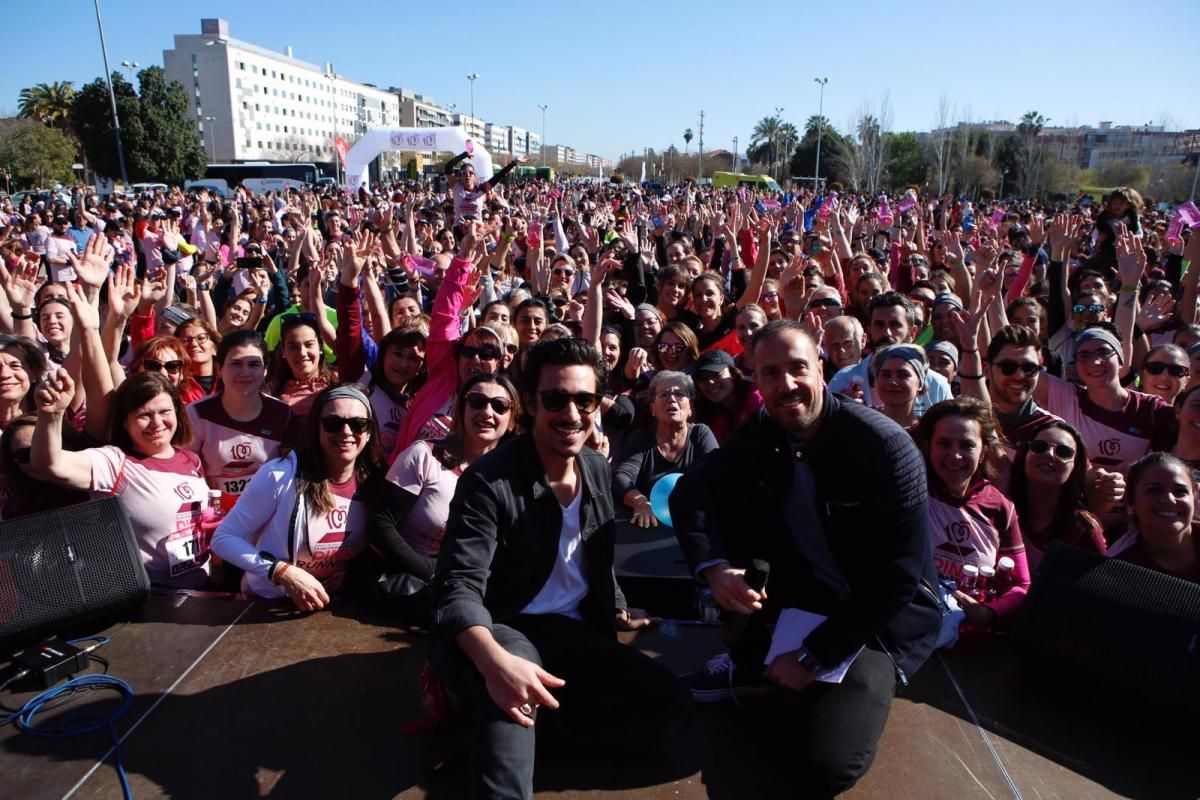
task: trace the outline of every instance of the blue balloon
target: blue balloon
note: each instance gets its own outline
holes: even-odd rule
[[[672,523],[669,506],[669,498],[682,473],[670,473],[660,478],[653,487],[650,496],[652,510],[660,523],[670,527]]]

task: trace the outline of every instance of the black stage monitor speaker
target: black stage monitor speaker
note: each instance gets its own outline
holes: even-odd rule
[[[18,644],[40,635],[130,611],[143,604],[149,595],[150,585],[127,515],[115,497],[0,522],[0,644]]]
[[[1113,688],[1132,698],[1166,709],[1200,714],[1200,585],[1162,573],[1056,543],[1046,551],[1014,627],[1014,636],[1025,654],[1057,664],[1076,675]]]

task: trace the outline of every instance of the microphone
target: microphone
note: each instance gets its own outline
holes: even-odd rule
[[[751,589],[760,592],[764,589],[767,583],[770,571],[769,563],[761,559],[753,559],[750,566],[744,574],[744,580]],[[736,614],[726,625],[724,632],[724,640],[726,647],[731,649],[735,646],[742,636],[749,619],[749,615]]]

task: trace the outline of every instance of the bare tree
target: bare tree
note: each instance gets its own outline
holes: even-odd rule
[[[945,194],[950,170],[950,133],[947,129],[953,110],[947,95],[944,91],[939,98],[938,110],[931,139],[931,146],[933,173],[933,180],[939,196]]]
[[[968,173],[974,171],[968,161],[972,153],[974,127],[970,105],[967,106],[956,128],[954,137],[952,159],[954,167],[955,186],[960,191],[968,191],[971,179]]]
[[[1018,162],[1020,177],[1021,195],[1028,197],[1036,196],[1043,151],[1038,142],[1038,137],[1048,119],[1034,110],[1024,113],[1020,124],[1016,127],[1019,139]]]

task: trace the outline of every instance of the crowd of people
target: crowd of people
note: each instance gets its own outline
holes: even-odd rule
[[[453,697],[473,710],[476,788],[484,796],[529,796],[535,719],[573,736],[619,739],[644,752],[683,731],[691,704],[682,683],[611,635],[654,623],[644,610],[628,608],[613,572],[614,528],[672,525],[693,573],[726,614],[760,620],[726,653],[687,678],[698,700],[775,688],[800,704],[804,719],[854,718],[837,736],[814,739],[801,760],[817,796],[848,788],[867,768],[894,693],[929,654],[948,608],[981,636],[1004,630],[1019,610],[1045,551],[1055,541],[1200,582],[1194,501],[1200,466],[1200,235],[1168,236],[1169,216],[1122,187],[1099,202],[975,199],[917,193],[872,198],[837,186],[773,193],[681,183],[660,194],[632,183],[516,181],[507,167],[483,182],[464,153],[437,178],[351,192],[300,190],[223,198],[204,190],[100,197],[79,186],[71,202],[3,202],[0,241],[0,510],[6,519],[107,495],[121,498],[154,585],[239,591],[316,612],[338,592],[360,593],[406,616],[433,621],[429,661]],[[765,663],[774,614],[797,607],[825,618],[801,646]],[[747,584],[744,571],[756,557],[773,564],[769,588]],[[661,480],[678,478],[668,520],[651,499]],[[841,683],[814,682],[824,671],[850,663]]]

